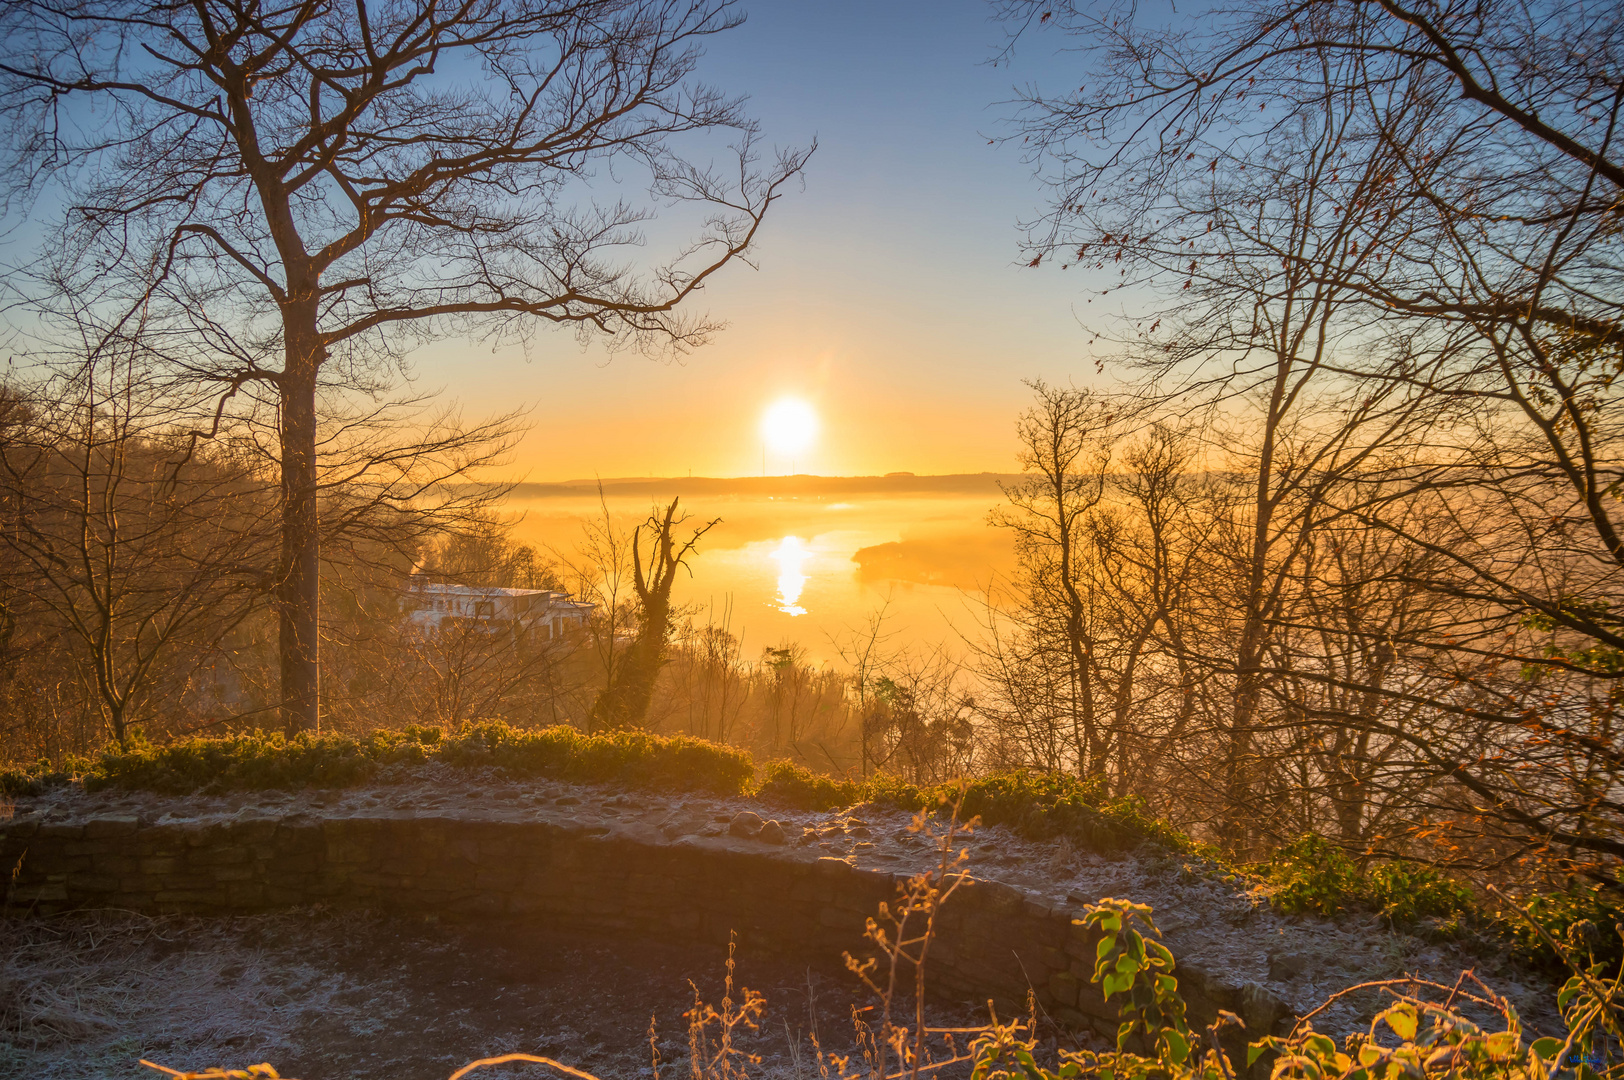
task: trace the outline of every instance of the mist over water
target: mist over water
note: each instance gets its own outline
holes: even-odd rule
[[[605,482],[603,502],[590,484],[522,485],[507,502],[507,511],[520,516],[514,539],[574,559],[584,521],[602,518],[605,505],[616,526],[628,531],[647,517],[653,504],[679,495],[691,527],[717,517],[722,521],[705,535],[690,562],[692,575],[679,577],[673,599],[700,608],[695,619],[725,625],[742,640],[744,657],[757,658],[764,648],[798,644],[813,663],[840,663],[840,647],[883,609],[889,648],[960,647],[960,634],[974,635],[986,586],[1007,574],[1013,562],[1011,537],[987,524],[988,511],[1002,500],[995,476],[933,478],[789,478],[777,483],[754,478],[738,481],[692,480]]]

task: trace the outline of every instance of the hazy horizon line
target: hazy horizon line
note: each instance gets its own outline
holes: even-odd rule
[[[593,494],[600,487],[623,494],[642,494],[654,489],[680,495],[686,491],[715,493],[733,491],[762,494],[783,493],[805,494],[850,491],[905,493],[975,493],[997,491],[1000,483],[1019,477],[1020,473],[996,472],[925,474],[895,471],[883,474],[833,476],[805,473],[779,475],[722,477],[696,475],[657,477],[651,476],[584,478],[548,481],[532,480],[489,482],[492,486],[510,486],[514,495],[535,497]]]

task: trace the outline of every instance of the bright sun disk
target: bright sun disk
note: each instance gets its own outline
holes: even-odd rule
[[[761,434],[768,448],[778,454],[797,454],[811,446],[818,432],[818,417],[812,406],[803,400],[786,397],[770,406],[763,416],[761,423]]]

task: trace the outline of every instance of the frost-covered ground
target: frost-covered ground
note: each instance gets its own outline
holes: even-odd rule
[[[717,971],[721,960],[698,947],[668,943],[543,941],[546,931],[438,927],[353,914],[303,914],[236,919],[15,920],[6,926],[17,958],[0,967],[0,1008],[10,1049],[0,1046],[0,1075],[113,1075],[70,1068],[66,1047],[96,1045],[120,1061],[139,1045],[209,1048],[234,1060],[309,1063],[308,1076],[440,1076],[466,1057],[535,1045],[563,1046],[591,1027],[590,1056],[605,1077],[647,1075],[647,1043],[625,1027],[645,1028],[649,1009],[678,1014],[692,1000],[684,979]],[[1103,856],[989,827],[968,839],[971,875],[1002,881],[1075,911],[1106,895],[1150,904],[1172,952],[1240,982],[1261,982],[1301,1014],[1352,983],[1409,975],[1449,983],[1469,967],[1516,1004],[1530,1027],[1554,1027],[1550,982],[1494,956],[1421,941],[1368,917],[1333,920],[1279,916],[1239,881],[1155,848]],[[135,814],[152,821],[305,814],[323,816],[415,813],[603,825],[646,839],[750,847],[774,841],[890,871],[925,869],[934,859],[930,843],[909,831],[909,814],[868,804],[826,814],[775,809],[748,800],[632,793],[544,780],[513,781],[437,765],[394,772],[372,787],[336,791],[256,792],[178,799],[144,793],[59,791],[17,802],[17,813],[65,818],[111,813]],[[30,1049],[16,1018],[19,998],[48,983],[54,1050]],[[1347,1000],[1315,1020],[1321,1030],[1348,1030],[1376,1003],[1370,994]],[[746,810],[779,823],[755,836],[735,836],[729,825]],[[745,957],[786,987],[805,983],[787,967]],[[851,989],[832,957],[826,989],[850,1002]],[[775,1026],[779,1070],[796,1070],[790,1044]],[[42,980],[56,958],[84,975]],[[461,955],[484,939],[506,959]],[[378,1070],[420,1060],[432,1065],[406,1072]],[[555,964],[554,959],[590,947],[601,951]],[[343,1074],[326,1069],[328,1060],[354,1061]],[[671,986],[654,988],[660,963]],[[605,1016],[607,1027],[572,1018]],[[204,1063],[189,1051],[185,1065]]]
[[[185,1070],[270,1062],[285,1076],[306,1080],[442,1080],[468,1061],[514,1050],[549,1056],[608,1080],[647,1080],[650,1075],[649,1023],[652,1015],[666,1076],[686,1076],[687,1034],[681,1014],[693,1004],[692,978],[709,1003],[721,1004],[724,951],[680,942],[623,941],[529,926],[442,925],[415,919],[308,910],[241,918],[144,917],[114,913],[0,921],[0,1077],[36,1080],[162,1079],[139,1059]],[[740,954],[739,982],[766,995],[768,1010],[759,1033],[747,1034],[742,1045],[765,1059],[751,1077],[811,1080],[809,997],[827,1047],[849,1053],[852,988],[832,972]],[[535,1068],[502,1075],[552,1075]],[[965,1015],[955,1012],[939,1018],[961,1023]]]

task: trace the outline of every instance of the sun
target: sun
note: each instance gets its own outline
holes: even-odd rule
[[[802,452],[811,446],[817,435],[819,425],[817,413],[809,403],[795,398],[784,398],[771,405],[764,414],[761,423],[761,434],[768,448],[777,454],[792,455]]]

